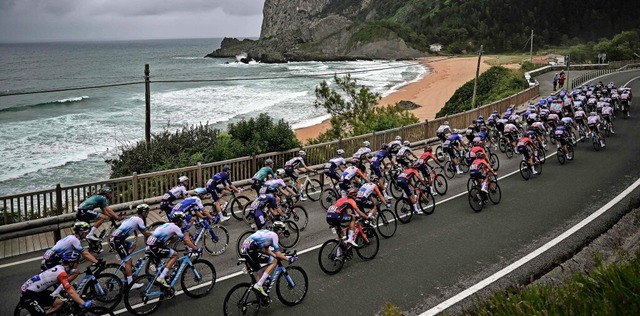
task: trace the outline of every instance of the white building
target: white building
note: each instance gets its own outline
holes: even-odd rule
[[[432,43],[434,44],[430,44],[430,51],[437,52],[441,51],[443,47],[443,45],[438,43]]]

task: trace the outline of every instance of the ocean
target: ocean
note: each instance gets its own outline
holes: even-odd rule
[[[426,75],[428,70],[413,61],[303,62],[283,64],[236,63],[234,59],[214,59],[203,57],[220,46],[221,39],[181,39],[165,40],[0,44],[0,95],[21,92],[31,92],[136,82],[143,82],[144,64],[150,64],[151,88],[151,122],[152,134],[164,129],[175,130],[187,125],[206,123],[223,129],[229,123],[253,117],[265,112],[277,119],[283,118],[295,128],[316,124],[329,117],[324,110],[314,108],[314,89],[323,80],[331,81],[333,74],[349,74],[361,84],[384,96]],[[110,169],[105,160],[116,156],[122,146],[132,145],[144,138],[145,95],[144,84],[120,86],[0,97],[0,196],[51,188],[57,184],[68,185],[109,179]],[[155,80],[210,80],[205,82],[152,82]]]

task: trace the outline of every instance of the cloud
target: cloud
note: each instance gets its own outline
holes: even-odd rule
[[[87,5],[93,14],[110,14],[118,16],[155,16],[180,13],[194,13],[211,12],[217,10],[221,10],[225,13],[232,15],[245,16],[260,15],[264,4],[264,0],[182,0],[178,1],[172,0],[111,0],[109,1],[95,1]]]

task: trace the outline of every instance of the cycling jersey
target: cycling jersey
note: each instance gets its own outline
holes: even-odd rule
[[[474,160],[471,164],[469,168],[470,176],[473,178],[480,178],[484,179],[486,177],[486,173],[489,169],[490,171],[490,166],[485,159],[479,159],[479,158]]]
[[[446,133],[448,130],[450,133],[451,129],[449,125],[443,125],[445,124],[441,125],[437,128],[436,133],[439,134],[439,133],[442,134]]]
[[[50,287],[59,283],[66,289],[72,288],[68,281],[68,275],[63,265],[57,265],[32,277],[24,283],[21,287],[22,294],[28,291],[37,292],[41,292],[46,290]]]
[[[179,237],[180,239],[184,239],[184,235],[182,231],[176,224],[172,223],[165,223],[154,230],[151,236],[147,240],[146,245],[151,246],[164,247],[169,240],[175,235]]]
[[[271,167],[267,166],[265,166],[258,170],[258,172],[251,178],[259,181],[263,181],[270,175],[274,175],[273,169]]]
[[[299,156],[297,157],[295,157],[289,160],[285,163],[285,169],[294,169],[298,168],[299,165],[301,165],[306,168],[306,164],[304,162],[304,158]]]
[[[81,253],[85,250],[84,249],[79,239],[74,235],[69,235],[59,240],[52,248],[51,248],[44,253],[43,258],[41,265],[42,270],[48,269],[60,263],[63,254],[68,251],[75,250]]]
[[[511,123],[507,123],[504,127],[504,133],[510,133],[516,131],[517,129],[516,125]]]
[[[360,177],[364,178],[364,175],[357,167],[353,166],[348,166],[342,174],[341,181],[345,182],[353,180],[356,175],[360,176]]]
[[[349,209],[354,210],[358,209],[356,202],[352,199],[346,197],[342,197],[335,202],[332,206],[327,209],[326,220],[328,224],[333,225],[338,225],[341,223],[348,222],[352,220],[351,212],[350,214]]]
[[[184,185],[184,184],[180,183],[166,192],[162,197],[162,203],[170,203],[176,200],[177,199],[184,197],[188,195],[187,189]]]
[[[273,247],[274,251],[279,251],[279,244],[278,246],[279,239],[278,234],[272,231],[266,229],[262,229],[255,232],[248,237],[243,244],[243,248],[248,249],[252,249],[256,250],[263,249],[269,247]],[[245,248],[245,243],[249,246]]]
[[[226,187],[232,185],[229,175],[227,172],[219,172],[214,175],[214,177],[209,180],[206,185],[208,191],[215,190],[219,193],[222,190],[217,187],[220,185],[224,187]]]
[[[182,212],[188,215],[188,218],[194,212],[201,211],[205,209],[200,198],[196,196],[193,197],[190,197],[183,200],[179,203],[174,206],[170,215],[171,219],[176,212]]]
[[[330,159],[324,166],[325,170],[334,170],[340,166],[340,165],[344,165],[347,163],[346,162],[345,158],[344,158],[340,156]]]
[[[278,209],[277,198],[272,194],[269,193],[265,194],[261,194],[250,204],[249,208],[250,212],[252,212],[258,229],[262,228],[266,223],[265,208],[274,209]]]
[[[379,167],[382,162],[383,162],[385,158],[389,158],[387,159],[391,160],[391,154],[386,150],[382,149],[378,151],[377,151],[376,155],[371,159],[371,167]]]
[[[351,157],[354,158],[358,159],[361,161],[365,160],[367,154],[371,153],[371,149],[367,147],[362,147],[358,149],[358,151]]]
[[[112,232],[111,237],[116,238],[123,239],[129,237],[129,235],[137,229],[141,231],[146,231],[146,227],[144,221],[141,217],[137,216],[133,216],[126,219]]]
[[[280,189],[285,189],[287,186],[283,179],[279,178],[276,178],[269,180],[264,183],[259,192],[261,194],[273,193],[277,193]]]
[[[389,150],[391,153],[395,153],[399,150],[402,145],[402,141],[399,140],[395,140],[388,143],[389,149]]]
[[[606,106],[602,108],[602,115],[604,116],[608,116],[613,114],[613,108],[608,105],[606,105]]]
[[[569,126],[573,125],[573,119],[571,117],[565,116],[566,117],[562,117],[561,121],[565,122],[565,126]]]
[[[364,183],[360,188],[357,193],[356,202],[368,200],[371,195],[375,192],[377,196],[381,194],[377,184],[373,183]]]
[[[99,209],[102,211],[108,206],[108,202],[107,198],[102,195],[93,195],[80,204],[77,208],[78,211],[83,210],[92,210]]]
[[[411,147],[406,146],[402,146],[396,155],[396,159],[404,159],[410,154],[412,150]]]

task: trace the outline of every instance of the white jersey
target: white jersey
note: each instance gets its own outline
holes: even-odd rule
[[[445,124],[441,125],[437,128],[436,133],[441,134],[442,134],[448,131],[449,131],[450,133],[451,129],[449,125],[443,125]]]
[[[185,186],[181,184],[178,185],[172,188],[163,195],[162,199],[166,201],[167,200],[172,202],[176,199],[179,199],[188,196],[188,194],[187,190]]]
[[[397,154],[396,153],[396,158],[404,159],[407,155],[408,156],[410,152],[411,154],[411,148],[407,146],[402,146],[399,150]]]
[[[66,252],[71,250],[75,250],[82,253],[84,249],[79,239],[74,235],[68,235],[60,240],[50,249],[46,251],[43,257],[46,261],[55,255],[61,258],[62,254]]]
[[[574,116],[576,119],[581,118],[586,118],[586,113],[583,111],[576,111]]]
[[[350,166],[346,168],[342,174],[341,179],[343,181],[349,181],[353,179],[357,173],[358,169],[358,168],[354,166]]]
[[[329,160],[325,165],[324,168],[327,169],[334,169],[342,165],[344,165],[346,164],[346,160],[342,157],[338,156]]]
[[[398,140],[395,140],[388,143],[388,145],[390,150],[395,150],[399,149],[402,145],[402,141]]]
[[[245,239],[247,240],[251,239],[258,249],[262,249],[270,246],[274,248],[275,251],[279,251],[279,244],[278,246],[279,239],[278,234],[272,231],[265,229],[260,229]]]
[[[557,114],[553,113],[551,113],[550,115],[549,113],[548,119],[550,120],[557,121],[559,120],[559,116]]]
[[[588,125],[594,125],[599,123],[600,121],[600,120],[599,116],[595,115],[596,116],[589,116],[587,121],[588,123]]]
[[[504,131],[505,133],[509,133],[514,131],[518,129],[517,128],[514,124],[510,123],[507,123],[504,127]]]
[[[533,127],[540,130],[544,130],[544,124],[541,122],[538,121],[534,122],[530,125]]]
[[[564,117],[560,120],[566,123],[564,124],[566,125],[573,125],[573,119],[570,117]]]
[[[175,235],[179,237],[180,239],[184,239],[184,235],[181,230],[176,224],[172,223],[165,223],[157,228],[153,233],[147,240],[146,244],[150,246],[163,246]]]
[[[359,188],[356,199],[363,200],[367,199],[375,192],[377,185],[374,183],[370,182],[364,184]]]
[[[35,292],[41,292],[53,285],[60,283],[68,277],[63,265],[57,265],[52,268],[42,272],[37,275],[32,277],[28,280],[21,286],[21,290],[24,294],[27,290]]]
[[[363,156],[369,153],[371,153],[371,149],[367,147],[362,147],[358,149],[358,151],[353,154],[353,158],[359,159],[363,159]]]
[[[302,166],[306,167],[306,163],[305,165],[304,160],[302,157],[298,156],[299,157],[295,157],[289,160],[285,163],[285,168],[294,168],[294,169],[298,167],[298,165],[302,165]]]
[[[146,227],[143,219],[138,216],[133,216],[123,221],[117,229],[112,232],[111,237],[115,237],[124,238],[128,237],[130,234],[136,230],[145,231]]]
[[[613,108],[609,105],[608,104],[602,108],[602,114],[603,116],[608,115],[612,115],[613,113]]]

